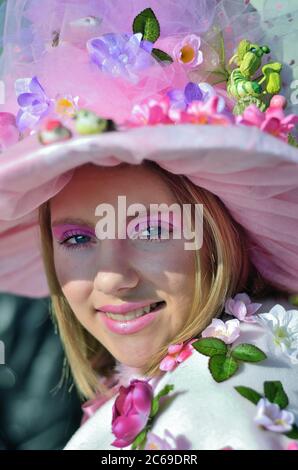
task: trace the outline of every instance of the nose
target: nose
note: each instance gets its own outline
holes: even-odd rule
[[[123,246],[121,248],[121,240],[104,240],[102,243],[102,249],[100,253],[96,268],[96,271],[94,281],[94,289],[108,295],[116,295],[120,293],[122,294],[136,287],[139,282],[139,275],[134,268],[129,258],[129,255]]]

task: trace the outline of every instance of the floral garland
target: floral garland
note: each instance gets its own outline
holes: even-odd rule
[[[293,114],[286,116],[284,112],[287,103],[284,97],[278,94],[281,87],[281,64],[277,62],[262,64],[263,56],[270,52],[270,48],[242,40],[239,44],[236,53],[226,66],[224,42],[220,31],[219,34],[221,46],[219,70],[209,71],[221,79],[217,83],[226,83],[228,96],[236,103],[232,113],[228,108],[223,97],[218,95],[214,88],[208,83],[196,83],[189,81],[184,88],[167,90],[164,95],[158,99],[149,99],[133,107],[130,119],[123,123],[116,123],[80,106],[80,97],[68,95],[49,97],[37,77],[18,79],[15,84],[16,96],[20,108],[17,116],[7,113],[0,113],[0,150],[5,149],[30,133],[37,133],[40,143],[46,145],[71,139],[74,134],[81,135],[99,134],[103,132],[120,130],[147,125],[168,124],[186,124],[237,125],[254,126],[296,147],[298,143],[291,133],[298,122],[298,116]],[[89,56],[90,62],[102,72],[137,84],[139,72],[157,63],[161,66],[166,66],[175,62],[181,64],[188,71],[198,69],[205,59],[201,50],[201,38],[194,34],[188,34],[173,47],[172,56],[153,46],[160,35],[160,25],[152,8],[147,8],[138,14],[133,21],[132,27],[133,35],[110,33],[88,40],[86,44],[86,52]],[[231,70],[231,63],[236,63],[237,67]],[[254,78],[257,73],[261,74],[258,78]]]

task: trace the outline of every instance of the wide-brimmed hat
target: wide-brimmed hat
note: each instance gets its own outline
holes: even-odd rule
[[[54,0],[37,1],[9,0],[4,11],[3,49],[1,67],[5,96],[0,115],[0,271],[0,290],[35,297],[47,296],[48,290],[41,256],[38,223],[38,207],[55,195],[70,181],[76,168],[89,162],[99,165],[113,166],[123,162],[139,164],[146,159],[154,161],[169,172],[186,176],[195,184],[210,191],[221,199],[233,217],[248,233],[250,259],[266,279],[290,292],[298,291],[298,153],[294,127],[298,120],[291,102],[289,88],[283,84],[283,71],[289,81],[290,74],[279,48],[275,54],[273,36],[265,43],[266,32],[288,24],[288,34],[293,33],[293,16],[285,16],[280,23],[263,21],[257,12],[243,1],[192,0],[176,2],[168,0],[161,2],[154,1]]]

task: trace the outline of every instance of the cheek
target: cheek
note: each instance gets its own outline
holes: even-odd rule
[[[92,278],[92,268],[94,264],[94,257],[91,253],[87,254],[87,250],[81,249],[73,249],[73,252],[67,251],[63,248],[59,247],[54,247],[54,262],[56,274],[60,284],[62,287],[67,284],[71,282],[79,280],[90,281]]]
[[[62,290],[68,302],[74,311],[81,307],[84,307],[89,298],[92,291],[92,285],[87,281],[78,280],[74,280],[62,285]]]
[[[61,253],[58,249],[54,250],[54,261],[56,274],[60,285],[64,294],[70,305],[73,309],[83,304],[90,295],[93,288],[93,284],[85,262],[83,263],[79,256],[75,256],[68,254]]]

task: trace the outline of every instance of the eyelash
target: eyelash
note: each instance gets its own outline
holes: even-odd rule
[[[60,246],[65,249],[69,250],[70,249],[77,249],[88,248],[93,243],[91,240],[91,236],[83,233],[78,232],[72,233],[74,232],[69,232],[65,234],[65,238],[61,241],[59,241]],[[90,239],[87,243],[79,243],[73,244],[68,242],[73,238],[78,237],[81,236],[86,237]],[[151,242],[157,242],[159,243],[163,240],[159,238],[155,239],[140,238],[139,240],[145,240]],[[157,225],[159,236],[162,229],[163,228],[161,224]],[[169,233],[173,233],[173,228],[170,224],[169,229]],[[145,230],[148,230],[148,227],[153,227],[148,224]],[[138,238],[135,239],[138,240]]]
[[[91,241],[91,236],[83,233],[77,232],[69,232],[65,234],[64,233],[65,237],[62,241],[59,241],[60,246],[65,249],[69,250],[70,249],[79,249],[89,247],[93,242],[90,241],[86,243],[75,243],[77,244],[67,243],[73,238],[78,237],[80,236],[89,238]]]

